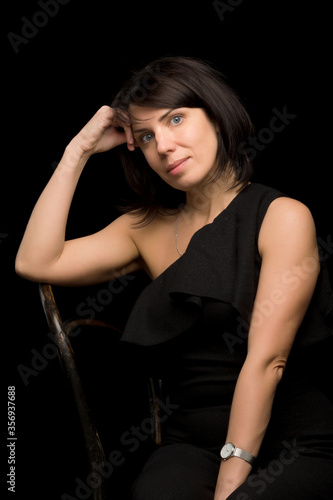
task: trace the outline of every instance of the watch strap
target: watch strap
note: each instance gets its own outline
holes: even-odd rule
[[[239,448],[235,447],[234,451],[232,455],[236,457],[238,457],[246,461],[252,465],[254,463],[255,459],[255,457],[246,451]]]

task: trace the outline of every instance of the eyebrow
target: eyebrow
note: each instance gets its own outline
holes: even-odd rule
[[[172,108],[169,110],[158,119],[159,122],[162,122],[170,113],[174,111],[174,108]],[[136,133],[143,132],[150,129],[147,128],[143,128],[139,129],[133,130],[134,135]]]

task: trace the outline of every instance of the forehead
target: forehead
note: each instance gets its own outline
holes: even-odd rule
[[[134,105],[129,106],[129,112],[132,124],[132,125],[141,124],[150,121],[154,120],[158,120],[166,114],[170,112],[173,108],[160,108],[146,107]]]

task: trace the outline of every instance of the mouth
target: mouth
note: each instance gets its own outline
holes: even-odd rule
[[[189,159],[189,157],[188,157],[181,159],[174,162],[167,167],[167,173],[174,175],[178,174],[186,165]]]

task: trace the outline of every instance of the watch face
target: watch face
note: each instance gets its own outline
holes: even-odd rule
[[[231,443],[226,443],[223,447],[221,451],[221,457],[224,459],[229,458],[231,455],[234,449],[234,445]]]

